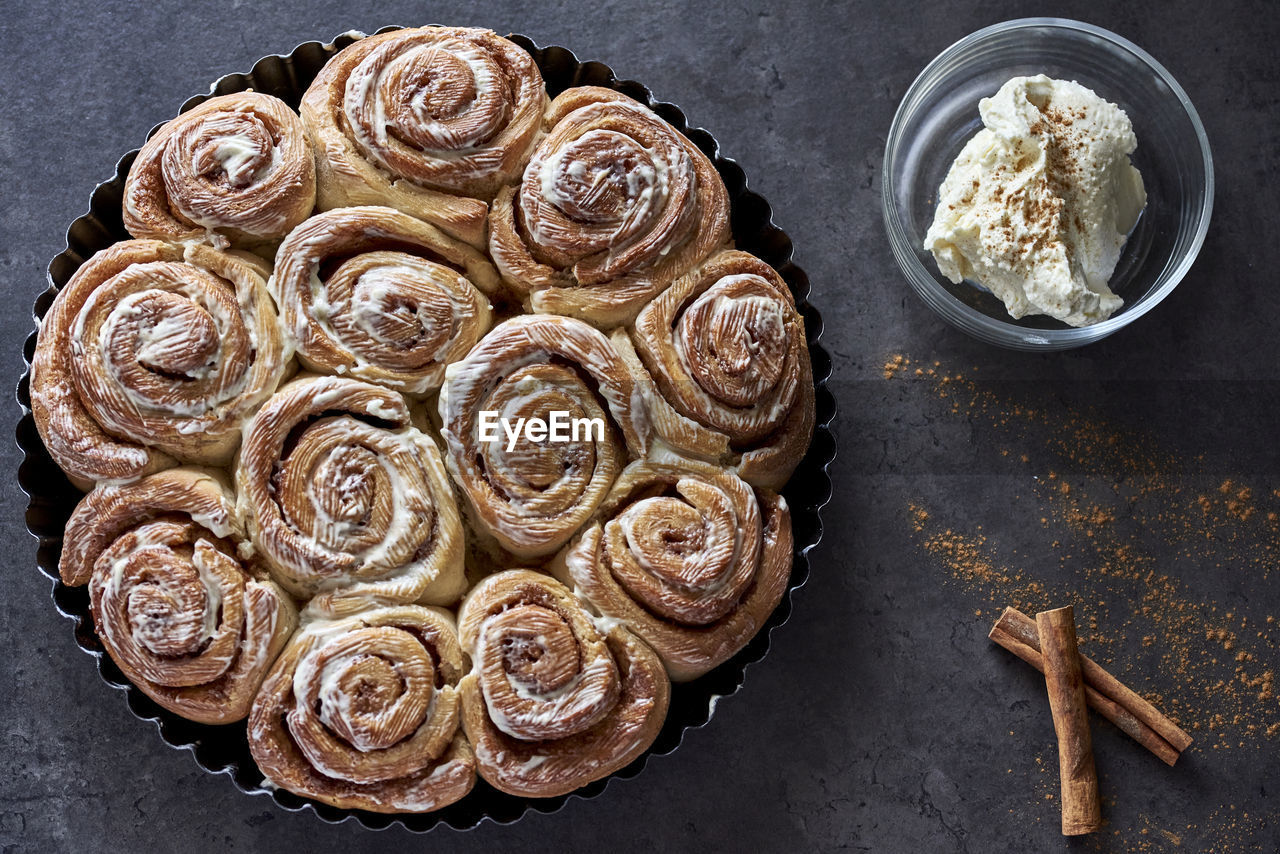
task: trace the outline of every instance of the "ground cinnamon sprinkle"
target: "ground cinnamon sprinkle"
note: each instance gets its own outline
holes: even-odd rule
[[[1276,616],[1223,608],[1197,594],[1182,581],[1205,567],[1224,568],[1261,584],[1280,563],[1280,489],[1264,488],[1242,476],[1206,482],[1195,464],[1164,450],[1151,437],[1120,429],[1101,418],[1009,400],[972,378],[978,371],[951,371],[934,362],[916,365],[905,355],[886,360],[885,378],[924,383],[953,413],[1006,444],[1000,457],[1025,464],[1035,486],[1014,501],[1034,500],[1044,536],[1044,551],[1028,561],[980,531],[966,530],[942,508],[912,503],[906,515],[922,550],[969,596],[996,613],[1006,604],[1030,612],[1070,598],[1090,603],[1079,631],[1089,654],[1197,737],[1191,751],[1276,750],[1280,735],[1280,711],[1275,674],[1280,667],[1280,634]],[[1258,851],[1250,840],[1265,823],[1226,804],[1187,826],[1159,826],[1144,816],[1140,826],[1107,828],[1104,846],[1120,840],[1136,851],[1158,851],[1185,844],[1191,850]],[[1072,581],[1061,590],[1036,577],[1035,568],[1047,558],[1057,559]],[[1072,473],[1035,469],[1044,463],[1045,449]]]
[[[886,360],[883,366],[882,371],[884,379],[893,379],[899,371],[903,370],[907,365],[907,361],[905,357],[901,355],[895,355]]]
[[[930,513],[915,503],[909,505],[908,512],[914,532],[922,535],[921,544],[926,551],[949,569],[954,580],[963,584],[972,592],[979,593],[988,605],[998,610],[1007,604],[1032,613],[1044,609],[1049,599],[1044,585],[1028,577],[1023,571],[996,564],[988,550],[986,537],[981,534],[965,534],[949,529],[941,529],[930,521]]]

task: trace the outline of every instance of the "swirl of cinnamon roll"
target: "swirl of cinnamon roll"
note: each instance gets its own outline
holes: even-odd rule
[[[642,310],[628,334],[614,333],[613,342],[637,375],[655,431],[670,445],[685,454],[733,467],[741,477],[758,487],[780,490],[805,454],[812,436],[815,418],[814,387],[803,322],[787,285],[771,266],[744,252],[727,249],[679,281]]]
[[[492,307],[483,292],[494,293],[500,284],[496,271],[478,251],[420,220],[388,207],[351,207],[316,214],[294,230],[280,246],[270,287],[281,308],[282,324],[305,366],[315,372],[347,375],[419,396],[440,387],[447,363],[461,359],[489,328]]]
[[[579,320],[550,316],[519,316],[496,326],[462,361],[449,365],[438,403],[450,470],[467,497],[477,528],[493,537],[499,546],[521,559],[554,553],[588,519],[631,454],[644,456],[648,437],[635,409],[634,387],[624,364],[603,334]],[[560,418],[568,441],[535,440],[520,426],[538,420],[548,425]]]
[[[316,199],[315,166],[311,148],[299,116],[283,102],[271,96],[250,91],[212,97],[165,124],[142,148],[129,173],[124,190],[123,213],[125,228],[135,237],[177,242],[207,239],[217,247],[261,245],[280,238],[309,215]]]
[[[792,538],[789,513],[784,499],[774,493],[753,488],[732,473],[706,463],[683,461],[677,464],[637,461],[624,470],[590,526],[551,563],[551,572],[607,618],[620,621],[657,651],[673,681],[694,679],[734,656],[757,632],[784,594],[791,568]]]
[[[275,578],[298,598],[313,597],[311,607],[339,615],[368,595],[399,602],[454,603],[465,588],[463,531],[445,467],[434,441],[411,424],[409,408],[400,394],[347,378],[303,376],[283,386],[247,425],[236,472],[240,504],[253,543],[266,560]]]
[[[487,203],[502,185],[515,182],[539,130],[547,98],[541,75],[531,56],[517,45],[485,29],[425,27],[395,31],[360,39],[327,62],[302,98],[300,111],[317,153],[319,207],[323,209],[355,205],[386,204],[425,220],[477,247],[484,246]]]
[[[411,605],[389,605],[377,599],[362,600],[351,614],[336,619],[306,608],[301,626],[268,675],[248,717],[248,737],[251,754],[268,781],[291,792],[336,806],[383,812],[426,812],[444,807],[466,796],[475,783],[475,758],[460,729],[459,682],[466,669],[453,618],[442,609]]]
[[[713,165],[698,148],[648,108],[614,91],[593,86],[567,89],[550,104],[547,117],[548,135],[539,143],[519,185],[502,190],[492,205],[489,243],[491,256],[509,285],[525,296],[532,311],[577,316],[605,329],[630,322],[644,304],[730,239],[728,193]]]
[[[266,282],[266,265],[248,254],[220,251],[204,245],[179,246],[148,240],[121,241],[91,257],[60,292],[42,322],[32,367],[32,410],[41,435],[55,461],[82,489],[96,481],[132,479],[181,461],[215,465],[227,464],[238,445],[242,423],[275,388],[290,365],[291,353],[282,340]]]
[[[240,559],[238,548],[244,541],[231,493],[220,472],[176,467],[125,485],[100,485],[82,499],[67,524],[59,570],[65,583],[88,586],[96,630],[106,650],[130,681],[167,710],[200,723],[225,724],[244,718],[265,675],[297,624],[293,601],[256,566]]]
[[[650,648],[620,625],[598,627],[570,591],[548,576],[528,570],[509,570],[485,578],[466,597],[459,613],[459,636],[472,661],[472,671],[461,682],[463,727],[474,748],[480,776],[500,791],[528,797],[549,797],[566,793],[623,767],[646,750],[660,731],[668,707],[670,686],[659,659]]]

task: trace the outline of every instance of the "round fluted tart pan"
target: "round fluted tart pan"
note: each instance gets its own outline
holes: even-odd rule
[[[719,698],[734,694],[743,684],[746,666],[767,654],[771,630],[787,621],[791,611],[791,592],[803,585],[809,574],[808,553],[822,538],[820,511],[830,498],[831,484],[826,470],[836,451],[830,427],[836,403],[824,386],[831,373],[831,358],[818,342],[823,325],[818,311],[808,302],[809,282],[804,272],[791,261],[792,245],[787,235],[773,224],[771,208],[763,198],[748,189],[744,173],[734,161],[720,156],[718,143],[706,130],[690,127],[679,107],[655,100],[648,88],[634,81],[620,80],[604,63],[579,61],[571,51],[558,46],[540,47],[526,37],[512,34],[509,38],[534,56],[551,98],[570,86],[591,85],[614,89],[644,104],[684,134],[712,160],[730,193],[732,234],[738,248],[751,252],[776,268],[790,286],[806,326],[816,394],[815,434],[806,455],[782,493],[790,505],[794,535],[794,561],[786,595],[760,631],[734,658],[694,681],[672,685],[671,704],[663,728],[651,748],[628,766],[569,794],[540,800],[502,794],[480,779],[469,797],[440,810],[421,814],[381,814],[321,804],[267,784],[250,755],[244,725],[214,726],[194,723],[161,708],[127,680],[105,651],[93,627],[87,587],[68,587],[59,580],[58,565],[65,525],[81,495],[52,460],[38,434],[30,411],[29,378],[37,334],[33,331],[23,348],[28,367],[16,392],[25,413],[17,428],[17,441],[25,456],[19,471],[20,486],[29,497],[26,526],[39,541],[36,563],[53,584],[52,597],[60,613],[72,620],[77,644],[96,659],[102,679],[125,693],[131,710],[138,718],[155,722],[166,744],[191,751],[200,766],[211,773],[225,773],[246,794],[267,794],[286,810],[312,809],[322,820],[335,823],[353,818],[371,830],[398,824],[421,833],[443,823],[460,830],[474,827],[485,819],[509,824],[530,809],[551,814],[573,797],[588,799],[600,794],[613,778],[631,778],[641,771],[650,755],[666,755],[678,747],[686,729],[700,727],[711,718]],[[49,266],[49,289],[39,296],[33,309],[37,322],[48,310],[58,289],[96,252],[129,237],[122,223],[121,205],[125,180],[137,150],[120,159],[114,177],[99,185],[92,194],[89,211],[71,223],[65,248]],[[346,33],[330,43],[306,42],[288,54],[263,57],[248,74],[230,74],[218,80],[208,94],[191,97],[182,107],[185,112],[210,97],[250,89],[274,95],[296,109],[304,91],[327,60],[359,37]]]

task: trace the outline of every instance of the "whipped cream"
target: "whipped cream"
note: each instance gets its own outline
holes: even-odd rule
[[[1125,242],[1147,201],[1142,178],[1128,158],[1138,144],[1126,112],[1082,85],[1041,75],[1009,79],[995,95],[978,102],[984,127],[963,147],[940,188],[934,219],[923,246],[933,254],[941,272],[953,282],[974,281],[1002,300],[1012,318],[1044,313],[1077,328],[1106,320],[1124,303],[1107,286]]]

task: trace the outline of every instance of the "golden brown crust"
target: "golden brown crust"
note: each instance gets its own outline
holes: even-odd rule
[[[451,604],[465,590],[462,526],[444,464],[433,440],[412,425],[406,400],[392,391],[354,380],[304,375],[287,384],[265,404],[247,427],[236,471],[239,500],[253,542],[279,582],[298,597],[313,597],[311,607],[339,615],[374,594],[389,601]]]
[[[306,132],[298,115],[283,102],[269,95],[250,91],[214,96],[166,123],[141,149],[129,172],[124,191],[123,216],[126,229],[135,237],[177,242],[203,239],[218,246],[256,247],[282,237],[311,213],[316,197],[315,164]]]
[[[312,371],[349,376],[419,396],[430,392],[442,384],[446,364],[461,359],[489,328],[492,310],[486,294],[493,295],[501,288],[497,272],[481,253],[422,221],[389,207],[340,208],[313,216],[289,234],[280,247],[270,287],[281,308],[281,323],[304,365]]]
[[[685,461],[678,463],[633,462],[620,477],[589,527],[551,562],[551,572],[606,617],[620,621],[650,645],[662,659],[673,681],[686,681],[698,677],[732,657],[757,633],[783,596],[790,575],[792,542],[789,512],[782,497],[764,490],[756,491],[732,473],[704,463]]]
[[[450,471],[466,496],[477,526],[511,554],[523,559],[549,554],[561,546],[590,516],[624,464],[628,453],[642,457],[648,448],[645,426],[636,413],[632,380],[607,338],[583,321],[553,316],[519,316],[497,326],[460,362],[450,366],[438,403]],[[568,413],[567,419],[600,419],[607,427],[603,438],[582,436],[578,441],[533,443],[522,434],[511,446],[502,434],[494,441],[480,441],[480,413],[488,411],[516,424],[515,418],[550,418],[553,411]]]
[[[411,605],[389,605],[370,598],[346,617],[329,620],[309,610],[304,613],[303,625],[273,667],[255,701],[248,722],[249,747],[257,765],[272,784],[334,806],[384,812],[426,812],[442,808],[468,794],[475,782],[475,763],[471,747],[461,735],[458,685],[466,666],[452,617],[440,609]]]
[[[67,525],[60,571],[66,584],[88,584],[96,630],[106,650],[128,678],[159,704],[181,716],[201,723],[227,724],[244,718],[264,676],[298,623],[294,603],[258,566],[242,561],[237,547],[244,542],[243,531],[234,512],[234,497],[218,471],[176,467],[123,486],[99,486],[83,498]]]
[[[669,701],[670,686],[659,659],[644,643],[619,625],[598,628],[573,594],[549,576],[526,570],[509,570],[485,579],[467,595],[460,612],[458,634],[473,663],[473,671],[461,682],[463,726],[474,747],[480,776],[500,791],[528,797],[550,797],[566,793],[625,766],[648,748],[662,727]]]
[[[300,111],[317,153],[319,207],[323,210],[352,205],[385,204],[432,223],[476,247],[484,246],[487,202],[503,186],[516,180],[539,130],[547,99],[542,77],[529,53],[486,29],[425,27],[395,31],[358,40],[326,63],[302,99]]]
[[[211,465],[227,464],[239,441],[241,424],[277,385],[290,366],[290,353],[283,343],[265,280],[266,265],[250,256],[199,245],[177,246],[147,239],[117,243],[87,261],[60,292],[43,321],[32,366],[31,405],[38,429],[56,463],[84,489],[95,482],[132,479],[171,465],[173,459]]]
[[[683,454],[731,466],[748,482],[767,489],[781,490],[808,449],[815,423],[814,386],[803,321],[786,284],[773,268],[748,253],[726,249],[686,276],[642,310],[629,331],[629,342],[615,333],[614,343],[638,375],[656,431],[670,445]]]
[[[553,100],[547,115],[547,136],[539,143],[518,187],[508,187],[498,194],[491,209],[489,247],[492,258],[508,284],[524,296],[533,312],[570,315],[607,329],[630,322],[644,304],[730,239],[727,189],[712,164],[700,150],[648,108],[610,89],[576,86]]]

